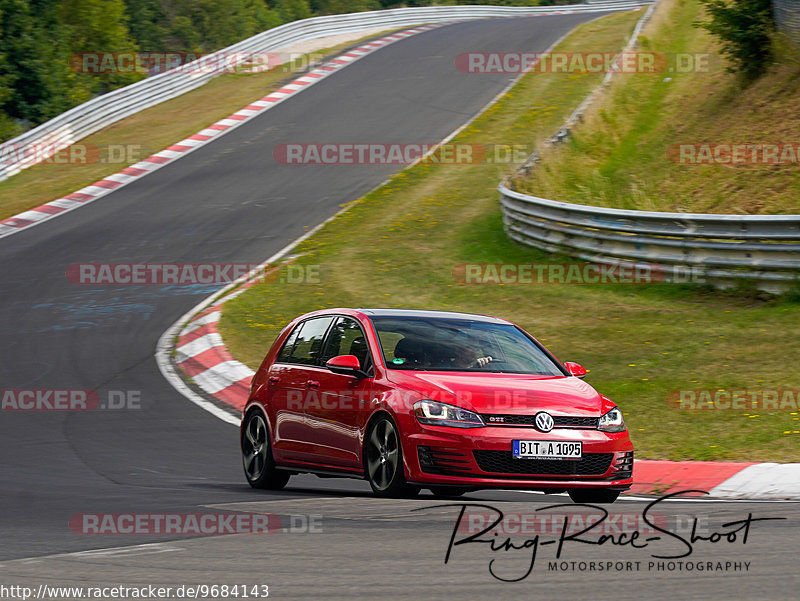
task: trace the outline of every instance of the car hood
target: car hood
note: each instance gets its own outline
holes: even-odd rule
[[[413,371],[387,370],[389,380],[405,389],[417,392],[421,397],[452,404],[483,414],[516,414],[523,415],[545,410],[556,415],[565,415],[598,417],[615,406],[613,402],[596,391],[586,382],[571,376],[541,376],[516,374]]]

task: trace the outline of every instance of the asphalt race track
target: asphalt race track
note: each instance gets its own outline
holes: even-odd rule
[[[543,547],[531,576],[517,583],[500,582],[487,572],[493,553],[482,544],[456,548],[447,566],[443,563],[458,507],[414,512],[410,509],[450,502],[426,496],[406,501],[373,500],[366,482],[297,477],[279,494],[250,490],[242,474],[236,429],[183,399],[159,374],[153,355],[157,339],[177,318],[217,288],[205,286],[81,286],[70,283],[64,273],[75,262],[259,262],[383,181],[397,166],[280,166],[271,157],[276,144],[310,142],[437,142],[467,120],[510,82],[511,75],[467,75],[454,69],[454,56],[467,51],[542,51],[577,24],[598,17],[598,13],[459,23],[428,31],[376,51],[212,143],[93,204],[0,240],[1,320],[0,380],[2,389],[73,389],[138,392],[140,410],[2,412],[0,427],[0,582],[67,585],[134,584],[266,584],[275,598],[389,599],[516,598],[784,599],[797,598],[798,505],[790,503],[670,502],[661,511],[669,522],[697,516],[710,530],[746,516],[788,518],[753,524],[747,541],[698,544],[690,560],[751,562],[748,571],[702,572],[661,571],[549,572],[545,558],[553,559],[553,547]],[[321,516],[316,532],[279,532],[270,536],[236,535],[199,538],[76,534],[69,527],[70,516],[82,513],[188,513],[251,510],[282,515],[282,525],[303,531],[301,516]],[[482,492],[465,496],[514,514],[569,499],[507,492]],[[576,544],[564,552],[564,559],[650,561],[650,550]],[[497,568],[510,579],[526,572],[524,554]],[[641,513],[646,501],[632,500],[614,504],[614,512]]]

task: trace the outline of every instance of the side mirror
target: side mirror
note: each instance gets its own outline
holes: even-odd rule
[[[367,374],[361,370],[361,366],[358,358],[353,355],[340,355],[330,359],[326,363],[326,368],[335,373],[342,375],[347,375],[359,378],[367,377]]]
[[[571,375],[579,378],[583,378],[587,374],[587,370],[579,364],[574,362],[565,362],[564,365],[568,371]]]

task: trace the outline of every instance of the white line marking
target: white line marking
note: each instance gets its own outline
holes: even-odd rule
[[[131,546],[89,550],[67,554],[67,556],[80,558],[85,557],[116,556],[123,555],[127,556],[157,554],[167,552],[180,551],[184,549],[161,543],[151,543]]]
[[[164,543],[148,543],[122,547],[102,548],[77,552],[61,553],[42,556],[7,560],[4,564],[0,564],[0,569],[8,569],[12,568],[14,564],[19,564],[28,565],[41,563],[47,560],[58,558],[83,558],[104,557],[108,556],[112,557],[121,555],[130,556],[156,554],[167,552],[183,551],[185,549]]]

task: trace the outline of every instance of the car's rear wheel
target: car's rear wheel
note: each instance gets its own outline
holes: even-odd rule
[[[602,503],[613,503],[618,497],[621,491],[606,489],[571,489],[567,492],[574,503],[585,503],[589,504]]]
[[[250,485],[255,488],[276,490],[281,489],[287,484],[290,476],[289,472],[277,470],[272,454],[269,433],[263,416],[257,411],[253,411],[247,415],[241,438],[241,444],[243,463],[245,474]]]
[[[414,496],[420,492],[420,488],[408,485],[404,476],[402,450],[399,433],[393,421],[387,416],[382,416],[377,419],[371,427],[367,436],[364,447],[364,460],[367,479],[373,491],[376,496],[393,498]]]

